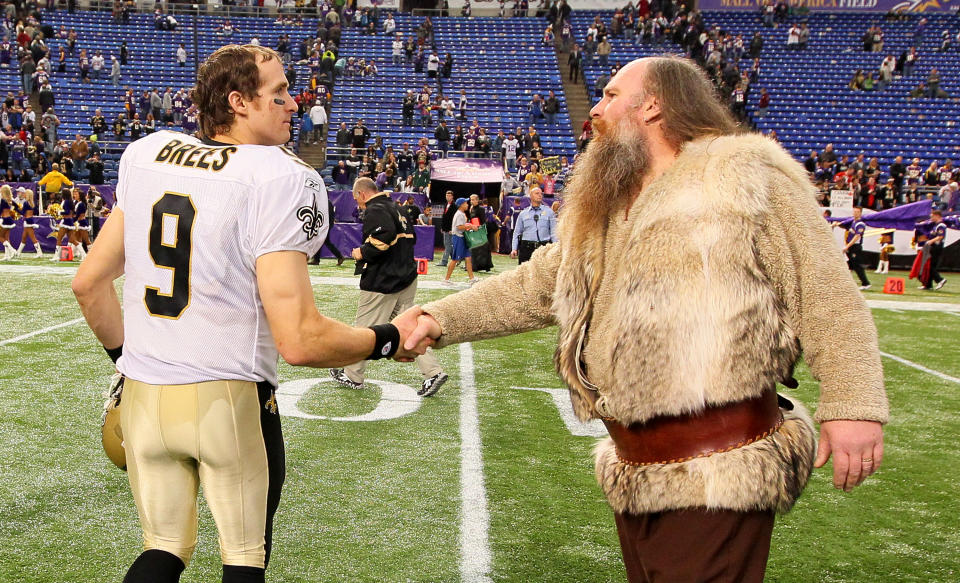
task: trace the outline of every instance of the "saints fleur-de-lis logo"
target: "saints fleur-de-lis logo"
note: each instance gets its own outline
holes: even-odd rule
[[[313,238],[318,235],[320,229],[324,223],[324,218],[322,213],[318,212],[315,198],[311,207],[305,206],[299,208],[296,217],[303,222],[302,229],[307,235],[308,240]]]
[[[278,410],[276,398],[275,394],[271,394],[270,398],[265,402],[264,407],[265,410],[272,414],[277,414]]]

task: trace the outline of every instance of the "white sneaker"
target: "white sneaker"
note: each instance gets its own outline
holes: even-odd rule
[[[441,372],[432,376],[422,382],[421,389],[417,391],[418,396],[427,397],[433,396],[448,379],[448,374]]]
[[[468,279],[467,284],[469,286],[473,286],[479,280],[476,277]]]
[[[928,289],[928,287],[922,284],[918,286],[917,289],[924,290],[924,289]]]
[[[943,279],[941,279],[939,283],[938,282],[934,289],[939,290],[944,286],[947,280],[944,277]]]
[[[871,285],[867,284],[869,285],[864,285],[859,287],[858,289],[862,291],[871,289]]]
[[[444,279],[441,283],[442,286],[447,287],[456,287],[456,284],[450,280],[449,280]]]

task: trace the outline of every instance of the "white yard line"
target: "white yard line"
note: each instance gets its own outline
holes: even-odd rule
[[[869,308],[898,310],[903,311],[927,311],[951,313],[960,313],[960,304],[950,303],[926,302],[915,302],[884,300],[867,300],[867,304]]]
[[[19,336],[9,339],[0,341],[0,346],[4,346],[10,344],[52,331],[79,323],[84,321],[83,317],[75,319],[38,330]]]
[[[928,368],[924,366],[905,359],[904,358],[881,351],[880,354],[885,357],[896,361],[907,366],[929,374],[944,380],[958,384],[960,384],[960,379]]]
[[[23,274],[64,275],[68,275],[72,276],[76,274],[78,268],[76,265],[64,266],[56,266],[16,265],[5,264],[7,265],[0,265],[0,273]]]
[[[464,343],[459,345],[461,382],[460,429],[461,439],[461,468],[460,565],[461,581],[465,583],[490,583],[491,555],[488,538],[489,518],[483,473],[482,444],[480,436],[473,352],[471,343]]]

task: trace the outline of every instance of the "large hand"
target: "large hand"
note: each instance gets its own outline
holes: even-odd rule
[[[834,461],[833,483],[835,487],[850,492],[881,466],[883,454],[883,437],[882,424],[874,421],[840,420],[824,421],[821,426],[819,449],[814,465],[818,468],[823,466],[833,453]]]
[[[417,318],[417,326],[407,339],[404,346],[405,349],[410,349],[427,340],[433,341],[441,336],[442,332],[440,325],[432,316],[421,311],[421,315]]]
[[[434,341],[432,338],[421,338],[415,342],[410,342],[409,338],[415,331],[418,327],[418,318],[423,312],[420,306],[413,306],[395,318],[392,322],[397,328],[400,334],[400,346],[392,358],[402,362],[409,362],[415,359],[416,356],[424,354],[427,347],[433,345]]]

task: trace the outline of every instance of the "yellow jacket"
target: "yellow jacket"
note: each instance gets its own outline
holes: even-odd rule
[[[39,181],[39,185],[44,186],[47,193],[59,193],[63,185],[73,186],[73,182],[59,171],[50,171]]]

